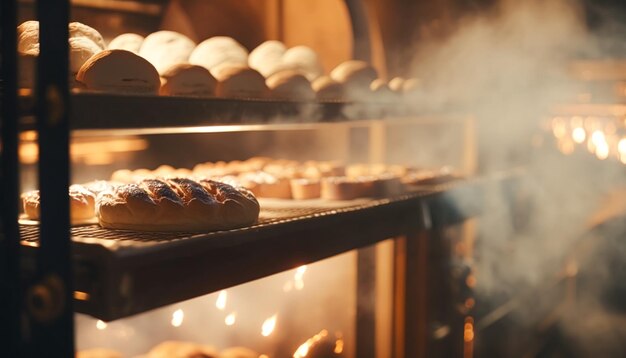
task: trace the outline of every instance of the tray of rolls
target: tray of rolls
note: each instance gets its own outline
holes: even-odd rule
[[[407,97],[415,96],[419,89],[417,80],[397,77],[389,81],[380,78],[376,69],[366,62],[351,59],[326,72],[317,54],[313,49],[302,45],[289,48],[279,41],[266,41],[250,51],[231,37],[219,36],[206,39],[197,44],[183,34],[171,31],[158,31],[145,37],[135,34],[122,34],[107,43],[96,29],[74,21],[69,25],[70,71],[69,83],[72,90],[72,127],[77,128],[106,128],[195,125],[283,119],[334,120],[378,118],[406,114],[407,110],[402,104]],[[36,60],[39,53],[39,23],[31,20],[18,25],[19,84],[23,111],[32,114],[32,98],[30,89],[34,88]]]
[[[187,169],[164,166],[154,169],[118,170],[109,179],[72,186],[69,191],[72,224],[71,231],[75,264],[75,287],[79,293],[76,305],[78,311],[106,320],[121,318],[246,282],[377,242],[425,225],[423,211],[441,198],[451,206],[440,185],[462,186],[457,173],[444,169],[426,171],[399,165],[342,164],[334,161],[312,161],[302,162],[255,157],[242,161],[203,163]],[[39,192],[31,191],[22,195],[26,220],[19,226],[25,253],[36,253],[39,242]],[[464,215],[472,215],[469,211],[463,210]]]

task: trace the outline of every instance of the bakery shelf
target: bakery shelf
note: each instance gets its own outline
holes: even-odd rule
[[[356,103],[339,101],[315,102],[283,101],[268,99],[236,99],[159,96],[122,95],[87,93],[72,93],[71,98],[70,128],[74,130],[104,130],[196,127],[222,125],[248,125],[278,123],[299,123],[340,122],[356,118],[360,120],[377,119],[397,114],[399,106],[381,102]],[[34,129],[34,98],[30,95],[26,94],[19,97],[19,105],[22,115],[21,128],[25,130]]]
[[[72,228],[76,299],[76,310],[107,321],[117,319],[220,290],[378,242],[396,236],[437,225],[446,225],[480,213],[482,191],[480,182],[463,182],[447,188],[418,192],[391,199],[361,200],[331,206],[314,201],[303,205],[263,205],[260,222],[253,226],[235,230],[201,234],[185,233],[149,233],[102,229],[96,225]],[[38,226],[20,226],[24,249],[28,258],[34,259],[38,243]]]

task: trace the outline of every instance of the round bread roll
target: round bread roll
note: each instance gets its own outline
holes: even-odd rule
[[[282,62],[285,67],[301,71],[311,82],[323,74],[323,70],[317,54],[314,50],[306,46],[296,46],[287,50],[282,57]]]
[[[29,53],[33,54],[38,55],[39,51],[39,22],[34,20],[30,20],[24,22],[17,27],[18,45],[18,52],[23,53]],[[35,53],[31,52],[35,50]]]
[[[17,30],[18,34],[18,52],[27,53],[32,50],[36,50],[39,51],[39,22],[35,20],[30,20],[24,22],[18,26]],[[100,33],[96,30],[87,25],[77,22],[72,22],[68,24],[69,38],[75,38],[82,37],[90,40],[99,48],[98,52],[105,49],[104,41]]]
[[[186,96],[206,97],[214,95],[217,83],[216,79],[212,76],[208,70],[200,66],[188,64],[179,64],[172,67],[162,75],[162,83],[160,93],[163,95]]]
[[[258,202],[252,193],[245,189],[210,180],[195,181],[183,178],[173,178],[169,179],[145,179],[135,184],[128,184],[116,187],[110,191],[101,193],[98,197],[96,211],[101,226],[106,228],[148,231],[207,231],[231,229],[250,225],[257,221],[260,209]]]
[[[70,74],[76,74],[87,60],[88,60],[93,56],[102,51],[94,42],[89,39],[85,37],[74,37],[69,39],[70,57]]]
[[[194,49],[195,43],[190,39],[184,35],[173,31],[158,31],[147,36],[142,43],[138,54],[143,57],[153,64],[159,74],[164,74],[171,66],[186,62]]]
[[[77,352],[76,358],[121,358],[123,357],[121,353],[108,349],[98,348],[90,349]]]
[[[369,96],[370,92],[370,85],[378,76],[376,70],[366,62],[354,60],[350,60],[342,63],[330,72],[330,77],[336,81],[344,84],[346,93],[345,93],[349,98],[358,99]]]
[[[156,346],[147,354],[147,358],[217,358],[218,356],[216,349],[211,346],[203,345],[190,342],[170,341],[165,341]]]
[[[97,45],[100,50],[106,49],[103,37],[98,31],[91,27],[87,25],[83,24],[79,22],[70,22],[69,25],[69,34],[70,38],[83,37],[87,38],[92,41]]]
[[[112,40],[109,44],[108,49],[117,49],[126,50],[138,54],[142,44],[144,40],[143,36],[133,33],[126,33],[118,36]]]
[[[234,39],[224,36],[217,36],[208,39],[198,44],[189,57],[189,62],[192,64],[201,66],[211,71],[215,67],[226,63],[238,65],[247,65],[248,61],[248,53],[246,49]]]
[[[384,102],[389,102],[394,101],[397,97],[397,93],[391,90],[387,83],[381,79],[375,79],[370,85],[370,89],[372,93],[372,98],[379,101]]]
[[[263,76],[268,77],[275,73],[280,68],[283,56],[287,50],[286,46],[281,41],[270,40],[262,43],[251,52],[248,58],[248,65],[252,68],[260,72]]]
[[[120,92],[138,94],[157,94],[160,86],[160,80],[156,69],[145,59],[131,52],[123,50],[105,50],[90,58],[80,69],[77,75],[76,79],[83,84],[90,90],[108,92]]]
[[[266,81],[267,86],[269,89],[273,98],[282,99],[313,100],[316,96],[316,95],[311,86],[310,82],[305,76],[298,72],[293,70],[285,70],[277,73],[269,77]]]
[[[73,82],[75,75],[86,61],[94,55],[102,51],[101,43],[103,44],[102,36],[94,29],[81,23],[75,22],[69,24],[69,28],[70,36],[68,40],[70,60],[70,82]],[[40,48],[39,41],[39,21],[26,21],[18,26],[18,51],[21,56],[20,66],[21,65],[19,78],[21,87],[32,87],[34,75],[34,71],[35,63],[34,58],[39,55]]]
[[[315,80],[312,84],[312,89],[316,92],[316,96],[318,100],[339,100],[344,98],[344,86],[340,83],[327,76],[321,76]]]
[[[220,354],[220,358],[258,358],[260,354],[250,349],[242,347],[232,347],[222,350]]]
[[[73,223],[91,219],[95,217],[95,195],[90,191],[79,185],[73,185],[69,187],[70,210],[70,219]],[[34,190],[22,194],[23,209],[28,219],[33,220],[40,220],[40,194],[39,190]]]
[[[268,90],[263,76],[258,72],[244,65],[235,65],[228,63],[214,68],[211,72],[217,80],[216,95],[220,97],[241,98],[263,98],[267,96]]]

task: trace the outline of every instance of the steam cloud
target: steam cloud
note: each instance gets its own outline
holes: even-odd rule
[[[603,206],[602,199],[624,183],[624,166],[616,161],[600,161],[575,151],[573,159],[556,152],[551,139],[540,132],[555,103],[574,103],[581,86],[568,71],[568,62],[578,59],[611,57],[606,51],[624,47],[626,31],[616,34],[614,25],[611,39],[622,39],[620,43],[607,45],[608,37],[594,37],[586,28],[581,4],[571,1],[500,1],[486,14],[465,18],[445,41],[427,39],[420,44],[414,58],[413,75],[421,80],[423,90],[416,105],[424,110],[440,112],[458,111],[472,113],[477,119],[479,143],[479,171],[486,174],[522,165],[528,172],[513,191],[500,183],[488,187],[485,214],[480,218],[475,267],[478,280],[478,302],[498,301],[502,297],[518,297],[532,291],[533,296],[512,314],[519,324],[531,327],[539,317],[532,312],[541,301],[569,257],[576,256],[587,271],[579,281],[579,300],[577,308],[585,308],[561,322],[562,333],[573,341],[582,356],[615,356],[616,352],[624,353],[624,319],[609,311],[603,302],[606,290],[620,280],[626,258],[623,243],[613,242],[610,252],[596,248],[589,250],[580,248],[581,244],[590,240],[600,248],[606,246],[606,238],[623,236],[624,224],[605,230],[603,238],[585,239],[590,216]],[[527,206],[522,211],[509,200],[512,195]],[[519,224],[523,213],[530,213],[524,225]]]

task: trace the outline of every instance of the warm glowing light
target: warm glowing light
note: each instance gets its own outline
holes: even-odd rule
[[[262,326],[262,330],[261,332],[262,336],[266,337],[272,334],[276,326],[277,318],[277,314],[274,314],[273,316],[265,320]]]
[[[572,126],[573,127],[582,127],[584,124],[584,120],[583,118],[578,116],[575,116],[571,118],[570,123]]]
[[[597,145],[595,153],[598,159],[603,160],[607,159],[609,155],[610,152],[608,144],[605,142],[603,142],[598,145]]]
[[[226,306],[227,300],[227,291],[225,290],[221,290],[218,296],[215,304],[218,309],[220,310],[224,310]]]
[[[84,301],[86,301],[90,299],[90,295],[88,293],[80,291],[74,291],[74,299]]]
[[[562,118],[557,117],[553,119],[552,124],[552,128],[554,136],[558,138],[563,138],[567,133],[567,128],[566,124],[563,120]]]
[[[236,318],[236,312],[233,312],[226,316],[224,321],[227,326],[231,326],[235,324]]]
[[[341,354],[343,351],[344,347],[344,343],[343,339],[339,338],[335,343],[334,353],[339,354]]]
[[[290,281],[287,281],[283,286],[283,291],[286,292],[290,292],[293,288],[293,283],[290,279]]]
[[[601,143],[605,143],[606,141],[605,136],[603,132],[599,130],[595,130],[592,134],[591,136],[591,140],[594,145],[597,146],[601,145]]]
[[[96,328],[99,330],[103,330],[107,328],[107,323],[104,322],[100,320],[99,319],[96,323]]]
[[[586,138],[586,134],[585,130],[581,127],[577,127],[573,129],[572,134],[572,138],[576,143],[580,144],[584,142]]]
[[[464,326],[464,340],[465,342],[469,342],[473,341],[474,337],[474,335],[473,322],[467,322],[467,320]]]
[[[328,331],[324,329],[314,336],[310,338],[305,342],[299,346],[295,353],[293,354],[293,358],[301,358],[306,357],[311,347],[318,342],[324,338],[328,335]],[[339,339],[336,343],[335,348],[335,353],[341,353],[343,350],[343,340]],[[337,352],[339,346],[340,348],[339,352]]]
[[[564,139],[558,142],[558,148],[563,154],[568,155],[573,153],[575,149],[575,145],[574,144],[571,140],[567,139],[568,140]]]
[[[471,275],[468,275],[466,279],[466,285],[471,288],[476,286],[476,280],[475,276]]]
[[[172,326],[176,327],[180,327],[182,325],[184,318],[184,313],[182,309],[178,309],[173,313],[171,322]]]
[[[621,156],[626,156],[626,137],[624,138],[622,138],[618,143],[617,147],[619,152]]]
[[[472,298],[467,298],[465,302],[465,306],[468,310],[469,309],[473,308],[475,304],[475,300]]]
[[[297,291],[298,290],[302,290],[304,287],[304,282],[303,277],[307,269],[307,265],[304,265],[299,267],[296,271],[294,275],[294,285]]]

